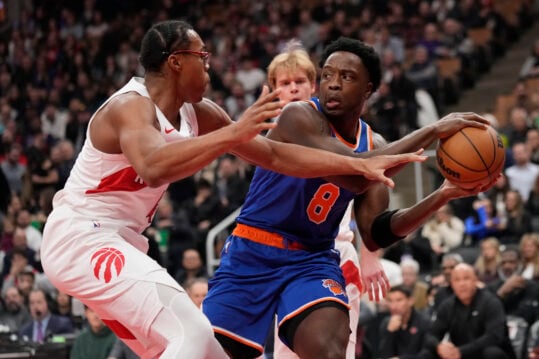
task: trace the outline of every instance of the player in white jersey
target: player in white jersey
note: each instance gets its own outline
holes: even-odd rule
[[[282,103],[274,101],[279,94],[269,94],[266,87],[255,104],[247,109],[239,122],[233,123],[224,111],[214,103],[202,97],[208,83],[209,55],[202,40],[189,24],[181,21],[167,21],[155,25],[146,33],[142,41],[140,60],[146,71],[144,79],[135,78],[108,99],[90,119],[86,141],[63,190],[55,196],[52,211],[45,226],[42,248],[42,262],[46,275],[58,289],[75,297],[93,309],[114,332],[142,358],[227,358],[226,354],[215,339],[208,320],[196,307],[185,292],[164,269],[146,255],[148,243],[141,233],[151,222],[158,202],[169,183],[191,175],[228,150],[253,163],[291,175],[304,177],[345,174],[362,174],[365,178],[393,185],[392,181],[384,175],[385,170],[400,164],[425,158],[416,154],[357,159],[270,141],[256,134],[275,125],[264,120],[279,115]]]

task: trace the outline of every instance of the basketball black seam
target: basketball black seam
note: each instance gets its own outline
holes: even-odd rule
[[[489,177],[490,177],[490,172],[485,160],[484,159],[473,142],[470,138],[470,137],[465,134],[463,130],[459,130],[459,131],[466,139],[475,151],[476,153],[479,157],[485,168],[487,172]],[[492,135],[491,137],[489,132],[489,137],[492,138]],[[456,162],[460,164],[459,162],[455,161]],[[463,166],[463,167],[467,168],[464,166]]]
[[[459,161],[458,161],[447,152],[443,146],[443,144],[441,144],[440,148],[443,153],[450,159],[457,164],[463,168],[471,172],[482,172],[485,170],[483,169],[477,169],[471,168],[463,164]],[[484,162],[481,157],[480,157],[483,163],[485,163]]]

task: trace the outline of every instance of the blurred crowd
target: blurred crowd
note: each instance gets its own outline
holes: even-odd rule
[[[53,195],[62,188],[86,136],[87,123],[103,101],[132,77],[144,75],[137,59],[141,38],[152,22],[181,17],[191,23],[204,40],[212,55],[207,96],[219,104],[236,120],[255,100],[266,80],[266,67],[292,37],[299,39],[316,62],[323,47],[340,36],[356,37],[373,46],[382,59],[383,82],[365,110],[365,119],[388,140],[395,140],[415,129],[437,120],[500,59],[535,21],[537,1],[465,0],[358,0],[252,1],[126,0],[4,0],[0,2],[0,256],[1,278],[0,333],[17,334],[17,342],[44,343],[66,333],[77,349],[71,352],[71,358],[123,358],[120,353],[127,350],[87,307],[51,286],[41,269],[39,254],[43,227],[51,208]],[[454,296],[450,274],[458,263],[467,263],[474,267],[475,286],[501,299],[511,338],[520,358],[527,357],[527,341],[537,347],[539,307],[539,82],[539,37],[515,77],[514,94],[516,101],[503,120],[487,114],[506,142],[507,157],[503,176],[489,192],[453,202],[438,211],[418,232],[379,254],[395,290],[381,303],[366,302],[362,307],[357,358],[402,357],[407,353],[387,350],[388,343],[380,343],[380,330],[394,332],[407,326],[403,319],[413,310],[433,323],[443,299]],[[206,239],[209,230],[243,203],[254,168],[234,156],[225,155],[194,176],[172,184],[158,206],[155,219],[145,233],[150,240],[150,255],[164,265],[199,306],[207,290]],[[49,318],[42,334],[36,324],[43,317]],[[399,295],[409,299],[404,306],[393,305]],[[447,71],[448,60],[457,66]],[[216,254],[223,241],[216,239]],[[428,345],[421,339],[418,348]],[[403,343],[417,343],[407,339]]]

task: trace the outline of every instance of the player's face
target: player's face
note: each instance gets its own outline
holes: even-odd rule
[[[315,84],[309,80],[305,71],[300,69],[297,70],[296,73],[292,73],[286,69],[280,68],[275,71],[275,89],[280,89],[281,91],[280,100],[285,102],[286,104],[294,101],[309,100],[315,91]]]
[[[326,61],[322,69],[320,83],[320,101],[325,113],[330,116],[341,116],[349,114],[357,119],[357,116],[361,113],[365,101],[370,95],[372,88],[372,84],[369,80],[369,76],[366,69],[361,60],[358,56],[349,52],[339,51],[330,55]]]
[[[185,101],[189,103],[195,103],[200,102],[209,82],[209,77],[208,73],[209,67],[209,58],[204,58],[204,56],[194,53],[179,53],[172,56],[178,56],[181,62],[182,67],[180,80],[181,92],[185,97]],[[193,30],[189,30],[188,35],[191,41],[191,43],[187,50],[198,52],[206,52],[207,50],[205,44],[197,33]]]

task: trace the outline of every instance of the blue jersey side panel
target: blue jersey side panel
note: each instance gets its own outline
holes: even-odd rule
[[[307,210],[313,197],[320,187],[328,182],[320,178],[306,179],[291,177],[257,167],[248,193],[237,222],[279,233],[285,237],[309,246],[315,246],[327,244],[333,241],[338,232],[339,225],[349,202],[354,197],[354,193],[333,185],[333,193],[338,193],[338,197],[332,205],[321,223],[315,223],[309,217]],[[370,128],[366,123],[359,119],[360,125],[354,151],[363,152],[372,149],[372,137]],[[319,105],[317,99],[313,99],[314,104]]]

